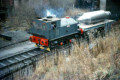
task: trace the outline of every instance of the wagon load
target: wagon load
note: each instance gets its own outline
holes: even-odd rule
[[[79,22],[80,23],[90,24],[95,23],[102,21],[103,21],[109,18],[111,14],[109,11],[100,10],[98,11],[89,12],[85,13],[77,19]]]

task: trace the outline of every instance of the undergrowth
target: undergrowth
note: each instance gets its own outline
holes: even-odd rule
[[[118,80],[120,79],[119,74],[120,76],[120,34],[119,36],[120,32],[118,28],[114,30],[113,30],[108,34],[105,35],[107,36],[96,38],[98,39],[92,39],[90,44],[89,45],[85,42],[81,43],[80,45],[80,47],[76,41],[74,44],[74,48],[71,50],[70,55],[65,55],[61,52],[57,53],[60,55],[54,55],[49,58],[49,57],[44,60],[40,61],[35,71],[32,75],[33,76],[28,76],[25,78],[23,79],[32,80],[69,80],[114,80]],[[91,43],[93,45],[94,45],[91,49],[90,47]],[[58,64],[55,64],[56,63]]]

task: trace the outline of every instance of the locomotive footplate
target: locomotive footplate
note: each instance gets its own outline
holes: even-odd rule
[[[50,48],[49,47],[45,47],[41,45],[37,45],[36,43],[35,47],[37,47],[41,49],[42,50],[50,51]]]

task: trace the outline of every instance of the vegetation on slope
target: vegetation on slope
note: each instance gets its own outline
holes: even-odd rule
[[[92,44],[96,45],[91,48],[86,42],[81,43],[80,46],[76,43],[74,43],[74,48],[71,52],[70,55],[66,56],[60,52],[58,57],[56,54],[50,58],[48,57],[46,60],[46,64],[44,60],[39,62],[39,64],[36,69],[32,76],[30,76],[24,79],[33,80],[33,79],[36,80],[115,80],[120,79],[120,43],[120,32],[118,28],[114,30],[108,34],[104,37],[100,37],[96,39],[94,39],[92,38],[91,44],[94,45]],[[58,59],[57,61],[57,65],[55,65],[56,61],[56,59]],[[56,58],[57,56],[58,58]]]

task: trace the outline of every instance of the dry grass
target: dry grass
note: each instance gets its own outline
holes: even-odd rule
[[[13,16],[9,16],[6,21],[4,27],[10,27],[12,31],[13,30],[25,30],[30,28],[31,27],[31,23],[34,18],[35,20],[36,15],[33,9],[30,5],[26,4],[22,4],[21,6],[16,6],[14,10],[14,15]]]
[[[56,54],[50,58],[47,58],[46,65],[44,60],[39,62],[39,64],[37,67],[37,68],[33,74],[33,75],[27,78],[29,80],[65,80],[108,80],[106,79],[110,80],[114,78],[115,78],[115,80],[119,77],[120,73],[119,74],[120,66],[120,32],[117,28],[117,30],[114,31],[114,30],[108,35],[107,35],[103,38],[100,37],[96,39],[95,38],[93,42],[90,42],[95,44],[95,46],[91,49],[90,49],[88,44],[86,43],[85,42],[80,44],[80,48],[77,44],[78,43],[74,43],[74,49],[72,50],[70,55],[66,56],[65,56],[61,53],[59,53],[59,56],[56,55]],[[57,65],[53,65],[56,63],[56,59],[58,64]],[[57,58],[55,57],[59,57]]]
[[[73,8],[75,9],[70,9],[65,12],[64,15],[65,16],[75,16],[81,13],[84,13],[89,11],[89,9],[81,9]]]

